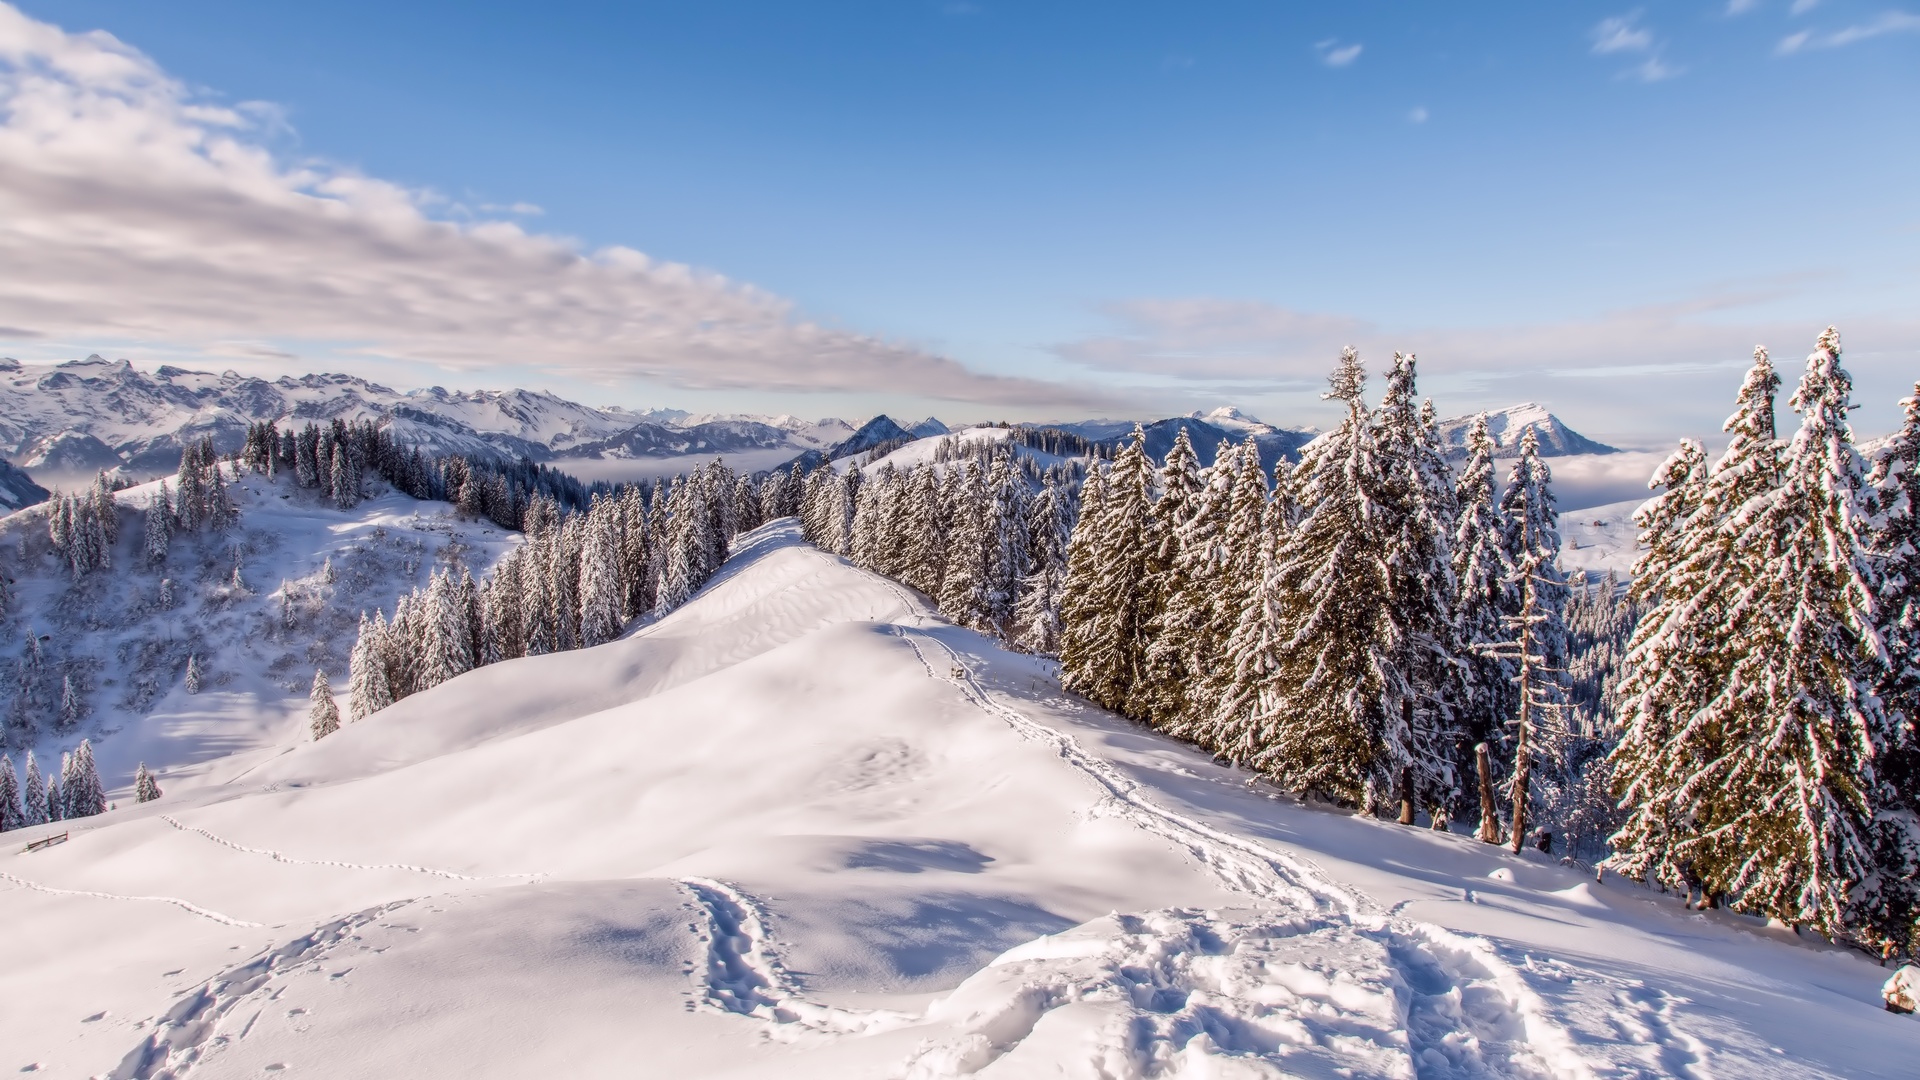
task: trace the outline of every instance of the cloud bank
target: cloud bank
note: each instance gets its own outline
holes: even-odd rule
[[[271,105],[222,105],[188,89],[141,53],[104,32],[70,33],[0,2],[0,264],[0,337],[79,340],[126,339],[261,356],[280,351],[259,340],[300,341],[457,370],[534,365],[562,376],[610,384],[646,378],[689,389],[796,391],[886,391],[989,404],[1083,403],[1089,395],[1043,381],[987,376],[918,348],[808,321],[777,295],[620,246],[585,251],[564,238],[530,232],[514,221],[436,218],[436,197],[320,161],[286,161],[269,144],[284,122]],[[490,209],[519,217],[539,213],[530,203]]]

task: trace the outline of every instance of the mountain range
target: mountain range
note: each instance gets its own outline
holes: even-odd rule
[[[907,424],[881,414],[858,426],[833,417],[810,422],[789,415],[701,414],[666,408],[643,410],[588,406],[540,390],[452,391],[439,387],[400,391],[348,374],[312,374],[268,380],[230,372],[215,374],[165,365],[149,371],[94,355],[81,360],[39,365],[0,357],[0,488],[0,508],[12,510],[39,501],[49,485],[70,485],[103,469],[137,482],[173,471],[183,446],[206,437],[223,453],[239,448],[249,424],[265,421],[294,424],[374,417],[387,422],[398,440],[429,453],[524,459],[566,468],[568,462],[666,461],[694,456],[747,455],[771,462],[791,450],[786,467],[840,459],[917,439],[945,435],[950,428],[935,417]],[[1153,458],[1161,461],[1183,429],[1204,463],[1225,440],[1254,439],[1268,468],[1281,457],[1295,457],[1318,431],[1270,425],[1231,407],[1156,420],[1100,419],[1030,425],[1058,429],[1113,448],[1141,423]],[[1547,455],[1610,453],[1614,449],[1581,436],[1537,403],[1529,403],[1487,414],[1501,456],[1516,454],[1523,431],[1534,429]],[[1470,415],[1443,420],[1440,435],[1456,456],[1463,456]]]

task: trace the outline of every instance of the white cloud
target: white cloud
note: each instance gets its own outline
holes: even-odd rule
[[[1317,43],[1315,48],[1321,55],[1322,62],[1328,66],[1338,68],[1348,66],[1356,60],[1363,50],[1363,45],[1358,43],[1343,45],[1339,44],[1337,39],[1327,39]]]
[[[1668,65],[1659,56],[1649,56],[1645,60],[1622,73],[1624,77],[1636,79],[1642,82],[1651,83],[1663,81],[1676,77],[1685,70]]]
[[[1620,52],[1643,52],[1652,48],[1654,43],[1651,32],[1637,25],[1639,15],[1637,11],[1623,16],[1611,17],[1603,20],[1589,32],[1593,42],[1592,52],[1599,55],[1606,55]]]
[[[1776,53],[1788,55],[1810,48],[1822,49],[1843,47],[1888,34],[1920,32],[1920,16],[1902,11],[1888,11],[1869,21],[1822,34],[1809,31],[1801,31],[1783,38],[1776,48]]]
[[[1739,16],[1752,10],[1757,6],[1758,0],[1729,0],[1724,13],[1728,16]]]
[[[1803,14],[1819,6],[1821,0],[1793,0],[1790,9],[1790,14],[1795,15]]]
[[[1410,122],[1416,124],[1424,124],[1430,117],[1429,110],[1424,106],[1417,106],[1410,110],[1407,117]]]
[[[786,300],[746,284],[617,246],[592,251],[504,220],[455,221],[432,215],[437,197],[323,162],[284,160],[268,147],[280,114],[270,107],[223,105],[185,88],[144,55],[103,32],[69,33],[0,2],[0,266],[0,323],[21,339],[122,340],[260,355],[262,339],[297,348],[302,342],[454,370],[522,366],[613,385],[644,378],[686,388],[778,391],[886,391],[981,403],[1085,402],[1090,395],[1046,382],[983,375],[919,348],[809,321]],[[538,208],[520,203],[506,211],[530,215]]]

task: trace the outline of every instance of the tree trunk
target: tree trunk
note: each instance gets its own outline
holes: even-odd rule
[[[1475,749],[1479,788],[1481,815],[1479,829],[1480,838],[1484,843],[1497,844],[1501,841],[1497,819],[1497,811],[1491,773],[1490,751],[1486,742],[1476,744]]]

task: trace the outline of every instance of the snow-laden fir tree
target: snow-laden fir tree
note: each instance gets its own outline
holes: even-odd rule
[[[986,577],[989,615],[996,634],[1004,637],[1012,627],[1020,582],[1027,576],[1030,566],[1026,522],[1031,495],[1027,480],[1016,468],[1013,457],[1005,452],[996,454],[986,480],[990,526],[987,540]]]
[[[83,739],[72,755],[64,755],[60,796],[62,801],[62,819],[72,819],[97,815],[106,812],[107,804],[90,741]]]
[[[1903,423],[1878,454],[1868,481],[1875,509],[1871,546],[1882,573],[1879,598],[1880,630],[1890,660],[1879,692],[1894,730],[1892,744],[1884,748],[1875,766],[1877,815],[1873,831],[1875,873],[1863,891],[1860,918],[1874,935],[1905,944],[1910,956],[1920,954],[1920,744],[1920,719],[1920,386],[1916,384],[1913,397],[1902,399]]]
[[[377,622],[370,621],[363,611],[361,616],[359,631],[350,659],[349,705],[351,720],[358,721],[392,704],[393,698],[387,675],[385,658],[382,654],[384,646],[384,627]]]
[[[158,800],[163,793],[154,774],[148,770],[143,761],[137,765],[134,784],[137,803],[144,803]]]
[[[1206,582],[1196,582],[1191,573],[1206,560],[1204,552],[1189,556],[1189,547],[1205,548],[1206,540],[1193,534],[1193,520],[1202,507],[1204,480],[1186,428],[1181,427],[1158,475],[1159,496],[1153,505],[1154,545],[1144,569],[1145,579],[1142,598],[1146,623],[1141,661],[1142,676],[1132,689],[1128,705],[1130,714],[1159,728],[1177,724],[1188,711],[1195,630],[1202,621]]]
[[[1458,706],[1465,690],[1458,659],[1462,650],[1458,592],[1450,545],[1458,516],[1453,474],[1443,455],[1431,402],[1417,402],[1415,356],[1396,352],[1380,407],[1374,412],[1375,441],[1388,507],[1383,527],[1394,620],[1400,631],[1399,652],[1394,658],[1390,682],[1400,713],[1397,726],[1411,751],[1396,784],[1402,824],[1413,824],[1417,809],[1425,808],[1442,820],[1458,789],[1452,767],[1457,744]],[[1558,551],[1546,554],[1549,565]]]
[[[1504,559],[1510,574],[1506,594],[1513,606],[1502,620],[1514,649],[1505,657],[1513,671],[1515,713],[1508,718],[1505,745],[1511,763],[1506,795],[1514,808],[1513,839],[1517,845],[1525,840],[1522,816],[1542,822],[1568,779],[1565,755],[1565,680],[1567,645],[1564,612],[1568,590],[1558,563],[1560,540],[1549,467],[1540,456],[1536,428],[1526,427],[1500,504],[1505,526]]]
[[[1303,517],[1281,543],[1253,604],[1245,612],[1228,649],[1235,680],[1221,706],[1226,752],[1265,771],[1285,788],[1379,811],[1392,801],[1409,767],[1419,783],[1445,768],[1406,727],[1399,697],[1408,691],[1394,664],[1403,654],[1405,630],[1397,623],[1388,542],[1391,488],[1376,445],[1376,431],[1363,401],[1365,374],[1355,350],[1346,349],[1324,396],[1348,406],[1341,424],[1306,447],[1294,478]]]
[[[200,691],[203,681],[202,669],[196,654],[190,654],[186,666],[184,680],[184,687],[189,694],[196,694]]]
[[[1153,465],[1145,450],[1144,431],[1137,425],[1132,438],[1104,474],[1098,506],[1085,503],[1070,545],[1068,593],[1083,598],[1063,610],[1061,668],[1062,686],[1108,708],[1124,712],[1142,673],[1149,617],[1148,568],[1158,540],[1152,510]]]
[[[1484,412],[1473,419],[1466,438],[1468,457],[1458,477],[1456,489],[1457,513],[1452,548],[1457,595],[1460,660],[1465,668],[1459,710],[1465,752],[1472,753],[1475,746],[1496,744],[1508,718],[1517,714],[1513,669],[1495,646],[1505,639],[1502,618],[1513,607],[1508,590],[1514,574],[1506,559],[1506,527],[1495,498],[1494,445]],[[1475,778],[1479,787],[1480,837],[1490,843],[1500,840],[1492,776]],[[1470,773],[1478,767],[1457,754],[1455,767]]]
[[[0,831],[6,831],[20,828],[27,824],[22,803],[19,778],[11,758],[0,754]]]
[[[961,466],[951,467],[946,485],[947,518],[953,525],[948,539],[946,567],[938,597],[939,610],[951,620],[974,629],[991,630],[994,624],[988,561],[994,530],[985,479],[977,461],[970,461]]]
[[[1689,893],[1702,882],[1694,848],[1699,835],[1738,814],[1728,792],[1700,788],[1697,783],[1728,751],[1726,726],[1709,709],[1718,700],[1721,713],[1738,698],[1726,696],[1734,655],[1745,646],[1733,624],[1741,592],[1772,571],[1763,555],[1742,542],[1746,524],[1784,483],[1784,449],[1777,436],[1774,400],[1780,382],[1765,348],[1757,348],[1724,428],[1730,435],[1727,451],[1708,469],[1699,445],[1686,440],[1655,474],[1654,482],[1666,491],[1639,511],[1640,541],[1647,549],[1635,565],[1634,595],[1650,603],[1624,659],[1615,708],[1623,733],[1613,753],[1615,784],[1628,814],[1607,865],[1635,879],[1649,879]]]
[[[172,511],[170,506],[166,482],[162,480],[143,517],[143,555],[149,563],[157,566],[165,563],[170,543]]]
[[[929,596],[938,597],[947,568],[947,540],[949,525],[939,474],[931,463],[922,462],[913,470],[905,495],[906,519],[912,526],[902,544],[900,580]]]
[[[624,627],[625,583],[623,579],[617,503],[596,497],[588,516],[580,573],[582,647],[591,647],[616,639]]]
[[[29,749],[24,752],[25,766],[24,784],[22,790],[22,822],[26,826],[40,825],[50,820],[47,799],[47,788],[33,751]]]
[[[332,695],[324,668],[317,668],[309,695],[310,705],[308,719],[312,738],[317,741],[339,730],[340,718],[338,707]]]
[[[1189,695],[1191,714],[1168,730],[1236,761],[1251,760],[1249,718],[1260,688],[1273,675],[1271,643],[1260,642],[1278,624],[1248,612],[1272,598],[1263,596],[1278,544],[1297,521],[1279,507],[1292,504],[1288,490],[1293,476],[1284,460],[1276,464],[1276,478],[1281,478],[1271,499],[1256,447],[1247,441],[1233,454],[1225,514],[1215,554],[1218,562],[1208,576],[1206,622],[1193,647],[1200,687]],[[1226,468],[1226,461],[1217,461],[1215,469]]]
[[[1069,527],[1064,494],[1054,479],[1050,478],[1029,504],[1025,522],[1028,574],[1022,582],[1014,617],[1016,629],[1014,640],[1017,646],[1040,656],[1056,656],[1059,650],[1061,625],[1060,606],[1065,575]]]
[[[71,675],[65,675],[62,679],[62,693],[58,716],[58,724],[63,729],[69,729],[76,725],[85,713],[84,703]]]

